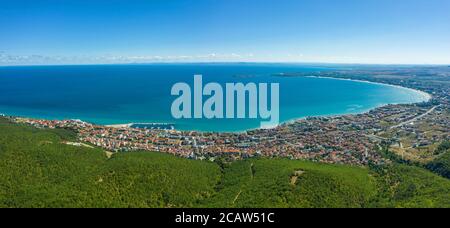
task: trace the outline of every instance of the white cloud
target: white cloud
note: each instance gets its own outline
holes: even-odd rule
[[[206,61],[204,62],[213,61],[238,61],[248,57],[253,57],[252,54],[243,55],[234,53],[228,54],[219,54],[215,53],[200,55],[173,55],[169,56],[151,55],[135,55],[131,56],[113,55],[89,56],[55,56],[33,55],[15,55],[5,54],[4,52],[0,52],[0,65],[40,65],[57,64],[55,65],[64,64],[108,64],[147,63],[170,62],[187,62]]]
[[[350,56],[316,56],[296,53],[294,54],[276,55],[272,54],[262,55],[256,55],[252,53],[246,54],[233,53],[229,54],[217,53],[213,53],[197,55],[172,55],[168,56],[156,55],[132,55],[128,56],[124,55],[74,56],[56,56],[34,55],[13,55],[0,51],[0,65],[4,66],[13,65],[42,65],[87,64],[135,64],[143,63],[196,62],[283,62],[314,63],[351,63],[396,64],[448,64],[449,60],[444,58],[427,59],[427,62],[421,62],[420,56],[411,56],[407,59],[394,56],[386,57],[374,57],[370,58]]]

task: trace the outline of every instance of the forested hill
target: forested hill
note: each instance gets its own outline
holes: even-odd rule
[[[101,149],[81,144],[74,144],[76,140],[73,133],[62,129],[52,130],[41,130],[10,123],[0,117],[0,207],[450,207],[450,180],[420,168],[402,165],[392,165],[371,170],[367,168],[320,164],[280,159],[254,159],[230,163],[218,163],[188,160],[164,154],[147,152],[123,153],[111,155]]]

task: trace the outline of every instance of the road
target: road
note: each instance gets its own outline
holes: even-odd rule
[[[401,123],[397,125],[391,127],[390,129],[393,129],[398,128],[403,126],[414,122],[426,116],[431,113],[437,108],[441,105],[438,105],[433,107],[425,113],[412,119]]]

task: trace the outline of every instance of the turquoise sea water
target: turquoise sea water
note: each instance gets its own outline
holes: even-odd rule
[[[171,88],[174,83],[181,82],[193,84],[193,74],[202,74],[204,83],[215,82],[222,84],[235,82],[280,83],[280,120],[284,122],[309,116],[333,115],[364,112],[383,105],[395,103],[412,103],[427,100],[425,95],[412,90],[378,84],[341,80],[303,77],[289,78],[273,76],[280,73],[311,72],[333,70],[330,68],[283,64],[153,64],[149,65],[119,65],[6,67],[0,67],[0,113],[29,117],[51,119],[79,119],[98,124],[149,123],[174,123],[177,129],[184,130],[217,131],[221,132],[240,131],[259,128],[261,120],[255,119],[187,119],[177,120],[173,118],[170,111],[172,102],[176,97],[170,95]]]

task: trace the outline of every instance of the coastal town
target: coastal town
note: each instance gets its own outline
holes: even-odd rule
[[[44,120],[15,117],[8,117],[15,122],[26,124],[41,128],[63,128],[75,131],[80,142],[100,147],[109,152],[153,151],[167,153],[187,158],[203,160],[208,159],[212,161],[222,156],[232,159],[238,159],[261,156],[266,157],[280,157],[307,160],[325,163],[360,165],[389,163],[389,160],[381,155],[381,145],[389,145],[390,150],[407,159],[413,160],[430,159],[438,155],[434,154],[434,150],[440,143],[450,140],[450,69],[444,69],[437,71],[433,68],[397,71],[389,69],[379,70],[353,70],[334,72],[320,72],[304,74],[276,75],[282,77],[302,77],[306,76],[327,77],[369,81],[401,86],[422,91],[433,96],[428,102],[417,104],[389,105],[375,109],[363,114],[322,117],[312,117],[281,125],[272,129],[261,129],[248,131],[244,133],[210,133],[190,131],[181,131],[171,128],[136,128],[131,125],[101,126],[77,120]]]

